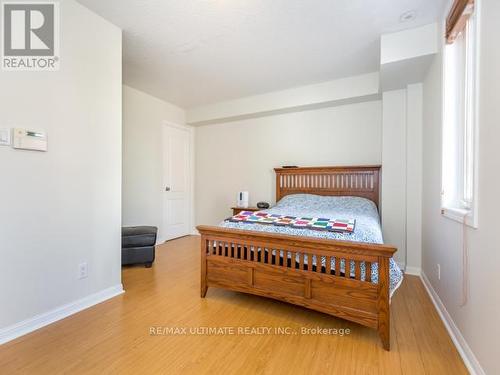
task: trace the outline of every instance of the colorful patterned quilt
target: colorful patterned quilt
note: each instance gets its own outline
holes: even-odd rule
[[[279,226],[289,226],[295,228],[322,230],[346,233],[353,233],[355,226],[355,219],[331,219],[325,218],[299,217],[287,215],[275,214],[262,211],[253,212],[249,211],[243,211],[227,220],[233,222],[239,222],[251,224],[269,224]]]

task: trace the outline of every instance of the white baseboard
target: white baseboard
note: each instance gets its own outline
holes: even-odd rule
[[[422,270],[420,277],[432,301],[450,336],[465,364],[470,373],[474,375],[485,375],[485,373],[477,359],[467,343],[465,339],[449,314],[446,308],[423,271]]]
[[[194,228],[185,236],[193,235],[200,236],[200,233],[196,230],[198,229]],[[168,241],[170,241],[165,238],[161,238],[163,239],[158,239],[156,245],[160,245]],[[176,238],[172,239],[173,240]]]
[[[406,266],[405,270],[405,274],[419,276],[421,276],[421,268],[417,267]]]
[[[405,274],[419,276],[421,275],[421,269],[418,267],[407,266],[406,264],[399,262],[397,262],[397,263],[399,267],[404,273]]]
[[[81,299],[36,316],[25,320],[0,330],[0,345],[32,332],[36,330],[74,314],[109,299],[121,294],[124,293],[122,284],[119,284],[88,296]]]

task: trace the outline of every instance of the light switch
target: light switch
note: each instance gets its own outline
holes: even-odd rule
[[[8,128],[0,128],[0,145],[5,145],[7,146],[11,145],[11,130]]]

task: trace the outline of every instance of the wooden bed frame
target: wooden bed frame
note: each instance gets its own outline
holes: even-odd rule
[[[201,297],[205,297],[208,287],[216,287],[268,297],[309,308],[377,329],[385,350],[390,350],[389,267],[389,261],[397,249],[392,246],[346,241],[322,239],[201,225],[197,227],[201,235]],[[357,196],[371,199],[378,207],[379,197],[380,166],[356,166],[352,167],[326,167],[276,168],[276,201],[289,194],[305,193],[335,196]],[[360,266],[363,261],[368,270],[373,262],[378,262],[378,284],[371,283],[371,272],[367,272],[363,280]],[[326,256],[326,267],[309,267],[304,260],[305,255],[310,260],[316,258],[317,265],[321,256]],[[335,269],[331,269],[331,258],[344,259],[346,267],[345,273],[341,273],[339,260],[335,262]],[[288,256],[276,256],[281,251]],[[351,260],[356,265],[351,271]],[[349,277],[353,271],[355,277]]]

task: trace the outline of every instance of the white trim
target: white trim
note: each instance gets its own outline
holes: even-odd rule
[[[4,328],[0,329],[0,345],[32,332],[60,320],[119,295],[124,293],[122,284],[121,284],[108,288],[68,304],[56,308],[50,311],[41,314]]]
[[[194,130],[194,129],[192,126],[188,125],[184,125],[175,123],[170,121],[164,120],[162,122],[163,126],[164,125],[176,128],[180,130],[184,130],[189,132],[192,134]]]
[[[417,267],[406,266],[404,273],[408,275],[420,276],[421,274],[421,268]]]
[[[409,275],[420,276],[421,272],[421,268],[417,267],[408,266],[404,263],[400,262],[396,262],[398,266],[403,272],[405,274]]]
[[[476,219],[478,215],[471,216],[471,211],[466,209],[461,208],[449,207],[442,207],[441,212],[442,216],[459,223],[464,224],[472,228],[476,229],[478,228]]]
[[[468,345],[465,339],[449,314],[441,300],[423,271],[422,270],[420,277],[426,290],[430,297],[451,338],[457,349],[465,365],[471,374],[484,375],[485,373],[476,357]]]
[[[474,23],[475,31],[475,59],[474,96],[474,146],[474,159],[473,196],[472,208],[473,212],[472,219],[470,226],[477,229],[479,225],[479,215],[478,211],[479,207],[479,174],[480,170],[479,165],[479,159],[480,117],[480,98],[481,66],[481,24],[482,0],[475,0],[474,7],[475,7],[474,14],[475,19]]]

